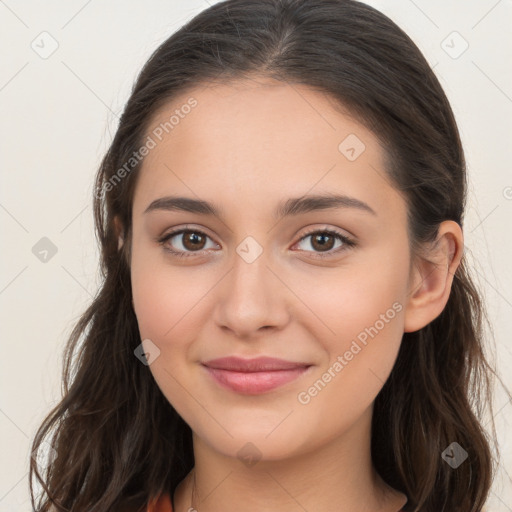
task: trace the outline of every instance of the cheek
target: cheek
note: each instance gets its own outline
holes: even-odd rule
[[[147,256],[141,251],[132,257],[131,273],[134,308],[138,323],[141,340],[148,339],[158,347],[159,353],[148,368],[159,387],[173,407],[184,417],[189,418],[191,406],[190,396],[186,391],[194,388],[194,384],[190,382],[190,367],[187,362],[193,359],[190,353],[191,342],[197,335],[197,329],[202,323],[198,317],[199,305],[206,292],[203,288],[196,285],[191,286],[187,273],[159,261],[148,252]]]
[[[351,341],[357,338],[363,341],[369,337],[368,330],[374,331],[373,326],[377,327],[379,338],[400,339],[403,332],[403,320],[401,312],[405,307],[404,305],[407,276],[402,269],[408,268],[407,258],[402,254],[397,252],[386,261],[382,258],[369,259],[337,269],[330,269],[322,276],[320,272],[302,274],[299,279],[295,279],[297,296],[304,297],[307,308],[303,308],[305,313],[299,321],[316,334],[317,341],[324,344],[331,357],[347,348]]]
[[[189,267],[184,269],[169,263],[161,253],[161,249],[145,250],[141,248],[135,250],[132,256],[131,269],[131,278],[134,307],[138,322],[140,333],[143,338],[149,338],[160,344],[183,339],[182,332],[193,320],[198,310],[197,306],[201,301],[207,290],[208,284],[207,280],[202,280],[190,273],[196,272]]]
[[[332,414],[336,417],[335,423],[346,421],[347,411],[361,411],[370,405],[390,374],[400,347],[404,329],[405,292],[407,283],[408,255],[407,250],[389,249],[384,258],[382,251],[372,256],[372,261],[366,259],[359,264],[350,266],[350,271],[332,272],[330,281],[308,278],[301,280],[302,294],[308,290],[308,305],[317,316],[310,315],[306,328],[316,334],[317,342],[322,344],[327,357],[315,378],[311,380],[311,394],[306,387],[304,401],[311,399],[311,411],[318,409],[312,416]],[[329,404],[340,404],[339,409],[328,413]]]
[[[309,424],[312,430],[319,432],[328,437],[337,435],[341,430],[349,429],[351,424],[369,408],[382,388],[390,373],[396,360],[403,334],[403,307],[399,292],[389,283],[382,282],[377,286],[366,288],[362,287],[352,294],[339,293],[344,299],[331,302],[330,311],[326,303],[322,312],[336,334],[318,338],[329,358],[299,391],[296,397],[298,411]]]
[[[169,401],[181,413],[185,413],[190,407],[190,396],[183,391],[196,388],[194,368],[199,357],[194,341],[200,337],[200,330],[204,328],[214,303],[211,292],[220,277],[207,268],[173,265],[156,250],[146,250],[141,246],[132,256],[131,274],[134,308],[137,319],[141,340],[150,339],[159,349],[158,357],[151,364],[149,368],[158,385]]]

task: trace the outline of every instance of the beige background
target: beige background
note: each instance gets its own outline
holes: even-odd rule
[[[74,0],[67,2],[47,2],[0,0],[0,112],[1,175],[0,220],[3,259],[0,274],[1,339],[3,356],[0,360],[0,430],[1,436],[0,511],[29,511],[28,478],[29,443],[43,416],[59,398],[62,350],[71,329],[91,299],[97,285],[97,252],[93,230],[91,206],[93,175],[117,125],[117,117],[126,100],[137,72],[156,46],[189,19],[212,3],[205,0],[152,0],[144,2]],[[435,70],[453,106],[463,138],[470,175],[469,205],[464,228],[467,248],[472,252],[479,281],[484,288],[495,333],[498,366],[508,386],[512,388],[512,273],[511,266],[512,174],[511,170],[512,120],[512,0],[476,0],[464,2],[452,0],[373,0],[368,2],[384,12],[402,27],[420,47]],[[496,419],[503,459],[488,509],[497,512],[512,511],[512,440],[510,434],[512,406],[500,389],[496,395]],[[58,251],[44,263],[31,250],[46,236]]]

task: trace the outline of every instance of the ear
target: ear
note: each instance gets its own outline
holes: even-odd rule
[[[418,261],[413,264],[409,281],[408,301],[406,299],[404,332],[415,332],[427,325],[440,315],[448,301],[455,272],[462,258],[464,245],[462,229],[457,222],[449,220],[440,224],[436,240],[423,256],[418,257]]]
[[[124,242],[124,229],[121,222],[120,218],[116,215],[113,220],[115,233],[118,238],[118,251],[123,246]]]

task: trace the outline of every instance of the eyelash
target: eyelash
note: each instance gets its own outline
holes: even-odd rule
[[[356,242],[341,233],[331,229],[316,229],[308,232],[303,235],[298,242],[302,241],[309,236],[316,234],[327,234],[333,236],[343,242],[343,246],[335,250],[331,250],[325,253],[317,253],[313,252],[315,258],[325,258],[329,257],[356,246]],[[202,255],[207,250],[199,251],[193,251],[189,252],[183,251],[178,251],[171,249],[167,246],[164,245],[168,240],[179,234],[182,234],[187,232],[198,233],[208,238],[212,238],[201,230],[192,228],[180,228],[156,239],[158,243],[163,246],[164,250],[179,258],[193,257],[198,255]]]

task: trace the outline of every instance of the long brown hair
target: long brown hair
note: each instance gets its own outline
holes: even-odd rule
[[[32,449],[37,453],[46,437],[53,449],[42,475],[33,457],[30,465],[30,490],[35,510],[75,511],[142,510],[150,500],[165,491],[171,494],[194,465],[190,428],[166,400],[147,367],[134,356],[134,350],[141,342],[132,303],[129,257],[132,203],[139,161],[126,166],[147,137],[151,118],[160,107],[193,86],[260,75],[292,84],[304,84],[327,95],[372,130],[386,149],[388,178],[407,200],[409,238],[414,255],[419,254],[424,243],[435,240],[440,222],[449,219],[463,225],[467,182],[464,154],[454,116],[441,85],[416,45],[397,25],[373,7],[351,0],[226,0],[204,10],[159,46],[138,76],[111,145],[103,159],[96,178],[94,204],[96,232],[101,249],[102,285],[70,336],[64,356],[63,399],[49,413],[35,435]],[[387,483],[408,496],[407,511],[442,512],[479,512],[488,496],[494,470],[490,438],[481,424],[485,408],[492,408],[493,368],[484,355],[484,305],[463,258],[454,276],[450,297],[442,314],[418,332],[405,333],[394,369],[375,401],[372,428],[372,457],[377,471]],[[468,453],[466,461],[454,470],[440,455],[454,441]],[[120,251],[114,218],[120,218],[126,242]],[[36,507],[32,480],[35,476],[44,489]]]

